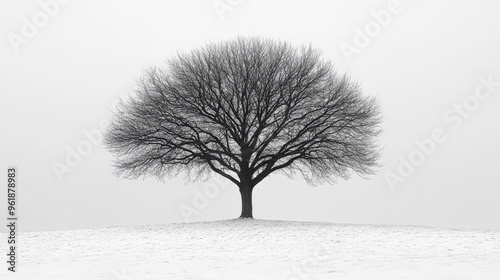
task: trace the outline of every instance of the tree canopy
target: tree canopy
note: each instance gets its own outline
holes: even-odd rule
[[[122,103],[105,137],[106,144],[115,157],[117,171],[124,176],[134,178],[145,175],[163,178],[184,171],[193,179],[213,171],[231,181],[243,191],[250,189],[274,172],[282,172],[289,175],[300,173],[310,184],[332,182],[339,177],[347,179],[353,171],[362,176],[374,173],[380,151],[375,143],[380,131],[380,111],[375,98],[364,96],[359,86],[346,75],[338,75],[331,62],[321,58],[321,52],[309,46],[295,47],[289,43],[270,39],[240,37],[229,41],[208,44],[191,52],[181,53],[167,60],[166,66],[153,68],[147,71],[135,90],[135,96],[127,102]]]

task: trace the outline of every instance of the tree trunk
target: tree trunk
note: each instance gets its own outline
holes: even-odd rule
[[[253,186],[245,185],[240,187],[240,191],[242,202],[242,210],[240,218],[253,218],[252,209],[252,196]]]

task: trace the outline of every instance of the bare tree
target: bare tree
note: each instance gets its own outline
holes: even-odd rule
[[[331,63],[322,59],[319,52],[309,46],[297,48],[285,42],[256,38],[239,38],[226,42],[210,44],[187,53],[179,54],[167,61],[167,67],[150,69],[139,83],[135,97],[121,105],[105,137],[105,143],[116,158],[116,167],[119,174],[129,178],[150,175],[160,178],[185,172],[192,179],[214,171],[239,187],[242,201],[242,210],[240,218],[252,218],[252,192],[255,186],[272,173],[280,171],[290,176],[298,172],[310,183],[334,183],[335,177],[348,178],[353,171],[362,176],[373,173],[380,153],[375,141],[379,132],[380,114],[375,99],[362,96],[359,86],[344,75],[338,75],[334,70]]]

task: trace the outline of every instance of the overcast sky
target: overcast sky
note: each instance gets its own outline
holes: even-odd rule
[[[378,97],[384,115],[383,134],[379,140],[384,149],[380,173],[364,180],[355,176],[350,180],[312,188],[299,178],[291,179],[277,175],[267,178],[254,190],[254,218],[265,219],[319,221],[339,223],[404,224],[450,227],[500,229],[500,54],[500,2],[496,1],[373,1],[276,1],[252,0],[188,1],[118,0],[58,1],[41,0],[37,1],[0,1],[0,124],[1,131],[0,160],[4,175],[8,166],[18,166],[19,230],[88,228],[123,225],[213,220],[236,218],[240,213],[240,197],[236,187],[219,178],[203,182],[185,184],[182,176],[160,182],[153,179],[125,180],[113,175],[111,156],[98,141],[101,123],[109,119],[117,100],[130,94],[143,69],[156,65],[161,66],[164,60],[178,51],[188,51],[206,43],[249,35],[282,39],[298,45],[311,43],[333,62],[341,73],[346,72],[361,84],[364,94]],[[1,208],[6,209],[6,187],[0,192]],[[210,197],[205,200],[199,195],[207,192]]]

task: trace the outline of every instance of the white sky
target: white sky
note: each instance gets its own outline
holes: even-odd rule
[[[112,104],[120,97],[128,94],[145,68],[160,64],[177,51],[189,50],[208,42],[233,38],[239,35],[255,35],[286,40],[298,45],[311,43],[335,63],[340,72],[347,72],[361,83],[365,94],[378,96],[385,118],[383,126],[385,131],[380,141],[384,147],[383,165],[377,175],[365,180],[355,177],[332,186],[309,187],[302,181],[273,176],[263,181],[254,191],[254,217],[265,219],[302,220],[350,223],[411,224],[435,226],[500,229],[500,149],[498,145],[500,138],[500,86],[494,87],[490,96],[479,102],[466,118],[448,110],[465,99],[471,101],[481,76],[500,82],[500,22],[498,1],[399,1],[398,10],[361,51],[347,59],[341,49],[343,43],[355,46],[356,28],[365,29],[374,19],[373,13],[387,8],[389,1],[272,1],[256,0],[184,1],[74,0],[61,6],[34,34],[15,49],[9,39],[15,34],[22,36],[24,17],[33,23],[33,16],[44,12],[38,1],[0,1],[0,126],[1,130],[0,165],[5,169],[12,164],[19,168],[19,204],[20,230],[87,228],[115,225],[184,222],[178,205],[193,205],[194,190],[204,190],[207,183],[184,184],[182,177],[160,183],[152,179],[131,181],[117,178],[112,174],[112,159],[101,145],[95,146],[70,173],[63,174],[61,182],[52,168],[55,161],[66,165],[67,147],[74,149],[86,139],[81,131],[98,129],[100,122],[110,117]],[[385,177],[390,172],[397,174],[401,156],[407,159],[417,148],[415,140],[431,137],[432,131],[441,128],[446,137],[413,173],[391,189]],[[240,213],[240,197],[236,187],[228,184],[197,214],[190,217],[191,221],[236,218]],[[220,18],[213,3],[235,6]],[[6,213],[6,191],[0,191],[0,208]],[[442,119],[445,112],[451,120]]]

